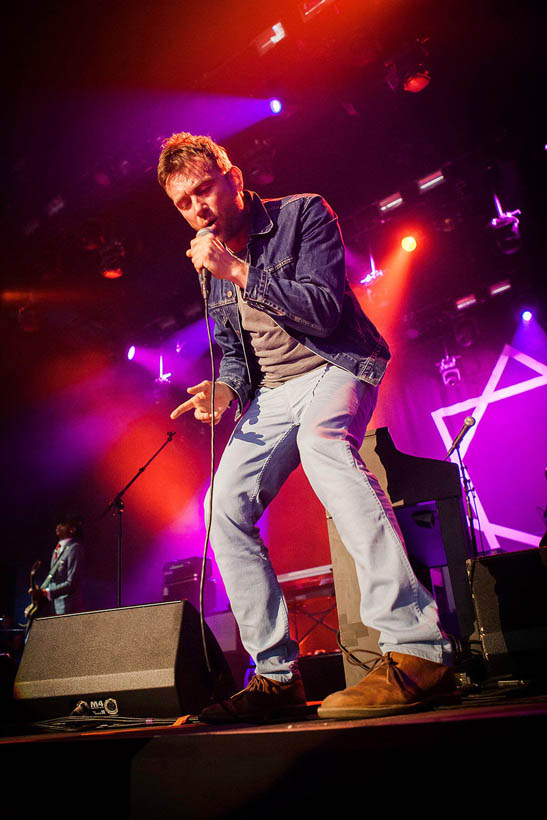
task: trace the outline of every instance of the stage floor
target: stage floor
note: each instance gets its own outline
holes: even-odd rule
[[[489,693],[465,698],[460,705],[395,717],[344,721],[328,721],[317,718],[312,705],[302,720],[264,725],[210,726],[192,722],[118,729],[37,733],[29,726],[23,733],[0,738],[0,768],[11,789],[30,783],[39,800],[41,817],[59,816],[58,796],[94,815],[107,811],[110,818],[200,818],[295,817],[311,813],[321,817],[337,813],[351,814],[382,810],[407,813],[440,807],[466,810],[481,803],[490,810],[507,811],[510,800],[540,798],[543,788],[543,756],[541,748],[547,725],[547,694],[514,693],[502,695]]]

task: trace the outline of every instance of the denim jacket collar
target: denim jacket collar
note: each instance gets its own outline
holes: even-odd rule
[[[251,221],[250,236],[255,235],[266,234],[272,231],[274,224],[260,197],[254,192],[245,190],[245,195],[250,201],[250,209]]]

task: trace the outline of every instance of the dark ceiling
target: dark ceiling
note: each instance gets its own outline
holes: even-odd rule
[[[59,331],[68,344],[101,345],[115,350],[136,334],[156,336],[197,316],[200,309],[198,287],[183,254],[190,235],[154,179],[160,138],[185,127],[184,104],[177,108],[179,96],[190,92],[249,97],[280,96],[285,102],[284,112],[237,132],[237,122],[224,124],[232,134],[225,142],[234,161],[242,167],[249,185],[266,197],[310,189],[324,194],[339,214],[348,247],[365,255],[372,244],[380,258],[392,226],[403,219],[424,225],[438,237],[416,284],[409,309],[426,312],[474,287],[511,276],[536,297],[544,278],[543,186],[545,178],[544,87],[542,18],[534,3],[409,0],[337,0],[304,24],[297,0],[210,2],[94,2],[21,4],[4,29],[4,104],[9,162],[5,177],[6,206],[2,328],[14,359],[45,349],[41,334]],[[507,209],[522,208],[523,246],[518,254],[502,255],[485,226],[492,215],[494,189]],[[432,83],[417,95],[391,88],[386,81],[386,63],[402,63],[419,41],[424,45]],[[124,244],[124,278],[108,282],[97,274],[101,258],[92,241],[97,236]],[[410,203],[382,225],[373,203],[397,190],[408,191]],[[259,32],[282,20],[288,37],[261,57],[253,44]],[[411,197],[414,181],[442,166],[448,182],[425,198]],[[270,178],[253,170],[257,150],[269,158]]]

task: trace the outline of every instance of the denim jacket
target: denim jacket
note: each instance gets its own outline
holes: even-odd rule
[[[347,370],[363,381],[377,385],[383,377],[390,355],[386,342],[363,312],[349,286],[345,273],[345,253],[336,215],[322,196],[311,194],[294,195],[279,199],[261,200],[255,193],[246,192],[251,202],[251,224],[248,248],[249,271],[243,298],[254,308],[265,311],[291,336],[327,361]],[[215,324],[215,338],[222,351],[218,380],[228,384],[239,397],[239,414],[256,389],[258,374],[252,372],[241,325],[237,303],[236,285],[227,280],[219,280],[212,277],[208,311]]]

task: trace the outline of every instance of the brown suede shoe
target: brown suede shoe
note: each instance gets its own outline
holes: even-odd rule
[[[354,686],[329,695],[318,709],[318,715],[322,718],[348,719],[378,717],[419,710],[435,701],[456,701],[456,682],[451,669],[447,666],[407,654],[391,652],[373,662],[373,667],[363,680]]]
[[[199,715],[200,720],[209,723],[266,722],[275,718],[293,717],[304,712],[303,708],[306,704],[304,688],[301,679],[296,674],[291,681],[285,683],[255,674],[246,688],[233,695],[230,699],[205,707]]]

